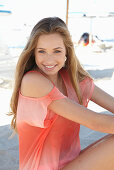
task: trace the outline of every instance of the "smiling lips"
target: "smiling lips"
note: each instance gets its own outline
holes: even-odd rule
[[[53,69],[56,65],[44,65],[45,68],[49,70]]]

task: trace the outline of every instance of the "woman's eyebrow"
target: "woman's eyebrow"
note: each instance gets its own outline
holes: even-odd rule
[[[59,49],[64,49],[61,47],[58,47],[54,48],[54,50]]]
[[[45,50],[46,49],[37,47],[36,49],[41,49]]]
[[[52,50],[60,49],[64,49],[61,47],[57,47]],[[38,47],[35,49],[41,49],[45,50],[47,49]]]

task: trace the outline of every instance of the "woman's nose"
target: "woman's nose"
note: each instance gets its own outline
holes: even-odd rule
[[[47,53],[46,56],[46,63],[51,64],[53,64],[54,60],[54,56],[51,54]]]
[[[52,54],[47,53],[46,55],[46,59],[49,60],[54,60],[54,55]]]
[[[52,57],[52,54],[48,53],[46,54],[48,58],[49,56],[49,58]]]

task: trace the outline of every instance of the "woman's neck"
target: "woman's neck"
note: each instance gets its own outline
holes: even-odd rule
[[[58,73],[54,75],[53,75],[49,76],[51,75],[46,75],[38,68],[34,68],[33,70],[38,71],[45,75],[48,79],[53,82],[56,87],[59,87],[61,83],[61,77],[59,73]]]
[[[50,80],[54,83],[56,87],[58,87],[60,83],[61,79],[60,74],[59,76],[59,72],[58,74],[49,76],[47,76],[49,79]]]

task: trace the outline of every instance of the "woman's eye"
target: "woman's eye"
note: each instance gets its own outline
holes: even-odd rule
[[[60,53],[62,51],[56,50],[55,53]]]
[[[37,52],[41,53],[45,53],[45,51],[41,50]]]

